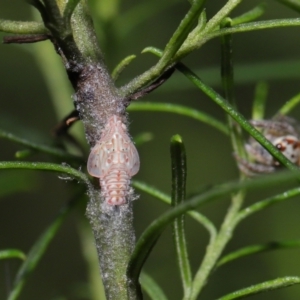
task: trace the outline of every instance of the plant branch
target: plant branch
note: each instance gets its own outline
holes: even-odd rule
[[[49,32],[42,22],[17,21],[7,20],[0,19],[0,31],[8,33],[19,34],[49,34]]]
[[[216,266],[217,267],[219,267],[225,264],[241,258],[260,253],[268,251],[271,251],[281,249],[299,248],[300,246],[300,240],[292,240],[290,241],[284,241],[278,242],[276,241],[258,245],[250,245],[234,251],[226,255],[219,260]]]
[[[161,288],[160,287],[154,280],[154,279],[147,274],[143,272],[142,274],[141,272],[140,281],[142,286],[145,291],[149,296],[152,300],[168,300],[168,299]]]
[[[48,146],[35,143],[16,136],[12,134],[0,129],[0,138],[3,138],[19,144],[28,147],[29,149],[36,150],[36,151],[48,154],[62,159],[67,159],[83,163],[83,158],[70,154],[67,152],[63,151],[63,150]]]
[[[164,203],[171,204],[171,197],[168,195],[149,185],[139,181],[133,180],[132,185],[136,188],[150,195],[159,200],[163,201]],[[186,213],[196,221],[203,225],[203,227],[207,229],[207,230],[210,235],[210,240],[214,240],[217,232],[215,227],[213,223],[206,217],[200,213],[196,211],[189,211]]]
[[[166,46],[159,61],[158,60],[157,64],[121,88],[120,92],[123,96],[127,96],[134,93],[136,91],[145,86],[160,76],[167,68],[172,66],[176,62],[173,58],[176,53],[188,35],[196,20],[200,14],[203,8],[204,0],[195,0],[192,5],[190,9],[176,30]]]
[[[61,173],[72,176],[73,177],[88,185],[89,187],[90,183],[89,180],[85,174],[70,167],[62,165],[50,163],[38,162],[23,162],[7,161],[3,161],[1,162],[0,163],[0,169],[18,169],[37,170],[41,170],[53,172]]]
[[[245,288],[234,292],[220,298],[217,300],[229,300],[243,298],[253,295],[273,290],[277,289],[291,286],[295,284],[299,284],[300,282],[300,277],[283,277],[274,280],[266,281],[262,283]]]
[[[288,182],[299,177],[299,172],[284,172],[280,174],[276,174],[251,180],[252,181],[237,182],[215,187],[209,191],[198,196],[196,196],[188,200],[163,214],[148,226],[139,239],[136,245],[128,265],[127,274],[128,278],[132,281],[132,284],[136,284],[142,267],[158,238],[163,231],[175,218],[208,202],[215,200],[221,200],[222,198],[240,190],[248,190],[271,186],[280,183]]]
[[[35,243],[31,249],[26,259],[19,269],[15,279],[14,285],[8,297],[8,300],[14,300],[18,298],[29,276],[34,270],[39,262],[46,251],[51,241],[53,240],[61,226],[70,212],[79,201],[83,193],[82,189],[80,192],[75,195],[72,199],[66,206],[62,208],[58,215],[52,223],[43,233]]]
[[[17,258],[21,260],[25,260],[26,259],[26,255],[21,250],[15,249],[6,249],[4,250],[0,250],[0,260],[10,259]]]
[[[266,199],[258,202],[241,210],[236,217],[236,218],[235,222],[238,223],[250,215],[254,213],[264,209],[270,206],[294,197],[299,195],[300,193],[300,189],[298,186],[297,188],[291,189],[289,190],[272,197]]]
[[[204,123],[213,127],[223,133],[228,135],[228,129],[226,125],[213,117],[205,113],[195,109],[186,106],[168,103],[137,102],[130,105],[127,110],[130,111],[147,111],[166,112],[173,113],[186,116],[194,119]]]
[[[177,67],[180,72],[181,72],[210,98],[217,104],[227,113],[247,132],[258,142],[273,156],[282,164],[289,169],[295,171],[299,168],[289,160],[268,140],[255,128],[238,112],[222,97],[216,92],[211,88],[204,83],[198,76],[182,64],[178,64]]]

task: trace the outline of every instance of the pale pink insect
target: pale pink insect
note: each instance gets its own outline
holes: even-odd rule
[[[140,164],[138,153],[128,134],[126,125],[122,122],[120,116],[114,115],[109,118],[103,132],[101,138],[91,151],[88,159],[87,168],[90,175],[100,179],[101,190],[107,204],[112,205],[121,205],[126,203],[126,197],[129,192],[129,186],[131,177],[138,173]]]

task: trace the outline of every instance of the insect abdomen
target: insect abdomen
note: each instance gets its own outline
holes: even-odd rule
[[[107,174],[100,179],[101,189],[107,203],[111,205],[121,205],[126,203],[126,196],[128,193],[130,181],[130,177],[127,172],[127,171],[122,168],[122,166],[116,166],[110,170]]]

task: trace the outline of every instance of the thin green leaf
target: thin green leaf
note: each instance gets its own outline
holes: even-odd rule
[[[228,135],[228,130],[225,124],[219,121],[211,116],[207,114],[192,108],[180,105],[174,104],[165,103],[143,102],[134,102],[126,109],[131,112],[134,111],[147,111],[168,112],[173,113],[189,117],[204,123],[213,127],[223,133]]]
[[[296,196],[300,195],[300,187],[296,187],[298,188],[291,189],[289,190],[272,197],[266,199],[258,202],[243,209],[237,214],[236,219],[236,223],[237,223],[254,213],[269,207],[270,206],[292,198]]]
[[[125,58],[116,66],[111,75],[114,81],[116,81],[119,76],[123,71],[136,57],[136,55],[130,55]]]
[[[78,203],[82,195],[82,191],[75,196],[73,200],[68,203],[64,208],[62,208],[58,215],[53,222],[44,232],[36,242],[31,249],[26,260],[21,266],[16,276],[13,287],[9,295],[8,300],[13,300],[17,299],[21,292],[29,276],[34,270],[37,266],[43,255],[47,249],[50,243],[56,235],[57,232],[74,206]]]
[[[199,28],[196,28],[188,37],[180,49],[176,54],[174,60],[177,62],[181,60],[190,53],[195,50],[199,48],[208,41],[210,37],[216,30],[221,23],[224,18],[228,17],[231,11],[243,1],[241,0],[228,0],[226,4],[208,21],[205,27],[199,33]]]
[[[46,34],[50,32],[47,30],[42,22],[17,21],[7,20],[0,19],[0,31],[8,33],[19,34]]]
[[[163,231],[174,219],[190,210],[192,210],[208,202],[222,198],[240,190],[251,190],[266,187],[270,187],[280,183],[290,183],[292,179],[299,178],[299,172],[293,171],[295,172],[284,172],[254,179],[241,182],[235,182],[220,186],[216,186],[209,191],[198,196],[192,198],[172,209],[171,209],[163,214],[150,224],[138,240],[128,265],[127,273],[129,280],[132,280],[133,284],[137,284],[138,282],[139,275],[143,265],[147,258],[160,235]]]
[[[210,39],[226,34],[228,34],[246,32],[258,30],[277,28],[287,27],[294,26],[299,26],[300,24],[300,18],[289,18],[287,19],[277,19],[264,21],[260,21],[252,22],[244,24],[240,24],[230,28],[226,28],[218,30],[212,32],[206,37],[206,41],[210,40]]]
[[[222,97],[209,86],[204,83],[197,75],[184,65],[182,63],[177,63],[176,68],[181,72],[195,85],[201,90],[218,105],[229,115],[246,131],[265,148],[269,151],[269,153],[285,166],[291,170],[298,170],[298,167],[289,160],[268,140],[255,128],[238,112],[234,108],[231,104]],[[158,56],[162,55],[159,49],[152,47],[146,50]]]
[[[152,300],[166,300],[168,299],[161,288],[160,287],[153,278],[148,275],[147,273],[143,272],[142,272],[139,280],[141,285],[143,289],[148,295]]]
[[[201,32],[205,27],[207,23],[207,17],[206,12],[207,11],[203,10],[200,15],[198,19],[198,23],[197,28],[198,32]]]
[[[9,259],[17,258],[23,260],[27,259],[26,258],[26,256],[21,250],[15,249],[7,249],[5,250],[0,250],[0,260]]]
[[[284,115],[286,115],[290,113],[300,102],[300,93],[299,93],[293,97],[284,104],[281,108],[277,114]]]
[[[263,21],[251,22],[237,25],[230,28],[226,28],[215,30],[215,26],[219,25],[222,19],[224,19],[236,5],[238,5],[241,0],[229,0],[225,6],[221,9],[220,14],[215,15],[207,24],[204,30],[200,34],[191,35],[177,53],[174,59],[177,61],[181,60],[191,52],[201,47],[211,39],[224,35],[229,34],[259,30],[275,28],[279,28],[293,26],[300,26],[300,18],[294,18]]]
[[[27,158],[31,156],[36,152],[28,149],[24,149],[26,150],[20,150],[15,153],[15,158],[19,159],[23,159]]]
[[[170,62],[187,37],[195,23],[199,17],[204,5],[205,0],[194,0],[192,5],[190,9],[177,28],[164,50],[161,58],[159,62],[165,68]]]
[[[234,107],[210,87],[203,82],[198,76],[182,64],[180,63],[175,67],[181,72],[194,84],[205,94],[210,98],[235,120],[238,124],[266,149],[273,156],[286,167],[291,170],[298,170],[298,167],[296,166],[289,160],[268,140],[255,128],[249,123],[245,117],[235,110]]]
[[[180,61],[183,57],[187,56],[191,52],[199,48],[211,39],[227,34],[274,28],[290,26],[300,26],[300,18],[295,18],[266,21],[253,22],[237,25],[233,27],[216,30],[216,28],[220,23],[242,0],[229,0],[217,14],[212,18],[209,21],[201,32],[201,34],[190,35],[173,58],[169,65],[160,61],[153,67],[136,78],[120,89],[120,93],[124,96],[127,96],[133,92],[138,90],[160,76],[165,71],[166,67],[171,65],[176,62]],[[291,67],[295,70],[295,66]]]
[[[223,19],[229,16],[230,12],[242,2],[242,0],[228,0],[226,4],[209,20],[205,29],[205,34],[207,34],[215,29],[219,26]]]
[[[157,199],[162,201],[170,205],[171,203],[171,198],[170,196],[147,184],[139,181],[133,180],[132,183],[133,187],[142,191],[152,196]],[[187,214],[193,218],[195,220],[204,226],[208,231],[210,235],[210,240],[214,240],[216,236],[217,231],[214,225],[208,218],[196,211],[188,211]]]
[[[276,0],[279,2],[296,11],[300,13],[300,4],[299,0]]]
[[[87,184],[89,184],[89,180],[85,174],[72,168],[68,166],[50,163],[36,162],[21,162],[8,161],[4,162],[0,162],[0,169],[18,169],[37,170],[41,170],[60,173],[66,174],[71,176]]]
[[[252,110],[252,119],[255,120],[260,120],[264,119],[266,102],[268,93],[269,86],[268,85],[266,82],[261,81],[259,82],[258,82],[255,89],[255,93],[254,98]]]
[[[234,69],[235,73],[235,83],[239,85],[248,84],[255,84],[259,81],[287,81],[293,79],[300,80],[300,72],[296,71],[300,68],[300,60],[293,60],[262,62],[257,63],[253,62],[250,64],[236,64]],[[211,86],[216,87],[220,87],[219,72],[220,66],[213,66],[211,67],[203,68],[194,70],[196,74],[201,74],[201,79]],[[167,93],[171,91],[173,92],[180,91],[186,91],[192,89],[188,81],[183,81],[180,77],[174,76],[163,89],[160,90],[161,93]],[[150,49],[153,47],[148,47],[146,49]]]
[[[178,50],[190,32],[201,12],[203,6],[204,0],[194,0],[191,8],[177,28],[170,40],[166,46],[162,56],[155,66],[154,66],[136,78],[132,80],[126,85],[120,88],[119,93],[125,97],[140,89],[155,80],[165,72],[167,68],[172,66],[176,62],[175,55]]]
[[[234,83],[233,54],[232,35],[227,35],[222,37],[221,38],[221,75],[224,94],[225,99],[237,110],[236,100],[235,102]],[[230,133],[231,142],[233,149],[234,153],[238,153],[239,157],[246,157],[242,134],[240,126],[227,114],[227,118],[228,126]],[[227,17],[221,22],[220,27],[231,27],[232,23],[231,19]]]
[[[13,134],[0,129],[0,138],[3,138],[22,145],[27,147],[33,150],[44,153],[63,159],[75,160],[76,161],[81,162],[85,161],[81,157],[70,154],[64,151],[63,150],[48,146],[35,143],[19,137]]]
[[[141,133],[134,137],[133,139],[136,146],[140,146],[144,144],[144,143],[151,142],[149,141],[153,140],[154,136],[151,132],[144,132],[142,133]]]
[[[219,267],[225,264],[241,258],[260,253],[268,251],[270,251],[282,249],[299,248],[300,246],[300,240],[293,240],[291,241],[276,242],[271,242],[264,244],[247,246],[232,252],[226,255],[219,260],[216,266]]]
[[[261,3],[249,11],[239,16],[232,19],[232,26],[236,26],[236,25],[253,21],[257,19],[263,15],[266,9],[266,3]]]
[[[224,296],[218,299],[219,300],[224,300],[239,299],[251,296],[257,294],[282,288],[291,286],[295,284],[299,284],[300,282],[300,277],[284,277],[273,280],[267,281],[266,281],[262,283],[251,286],[237,291]]]
[[[179,135],[172,136],[170,150],[171,154],[172,180],[172,197],[171,202],[172,206],[176,207],[184,202],[186,195],[186,157],[185,148],[182,139]],[[173,234],[178,264],[184,291],[184,297],[188,297],[191,290],[192,278],[185,234],[185,215],[181,215],[173,221]]]
[[[158,199],[168,204],[171,204],[171,197],[168,195],[162,192],[156,188],[151,186],[150,185],[140,181],[134,180],[132,180],[132,186],[152,196],[157,199]]]
[[[67,24],[70,23],[71,18],[74,11],[78,4],[81,0],[68,0],[66,5],[65,8],[63,15],[64,19]]]
[[[232,51],[233,53],[232,44],[232,37],[231,35],[221,36],[221,72],[222,82],[224,93],[226,100],[230,102],[231,104],[235,105],[234,87],[233,62]],[[231,26],[232,20],[229,18],[225,18],[222,22],[220,26],[222,27],[220,28],[230,28]]]

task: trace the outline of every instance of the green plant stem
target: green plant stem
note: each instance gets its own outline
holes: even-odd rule
[[[130,111],[149,111],[164,112],[168,112],[186,116],[194,119],[204,123],[213,127],[223,133],[228,135],[228,129],[225,124],[221,122],[209,115],[200,111],[186,106],[174,104],[166,103],[143,102],[135,102],[130,105],[127,110]]]
[[[157,64],[130,82],[125,86],[122,87],[119,91],[121,95],[126,96],[146,85],[160,76],[167,68],[171,66],[176,62],[173,58],[180,47],[188,35],[193,26],[200,14],[204,4],[204,0],[195,0],[192,5],[190,9],[180,24],[167,44],[164,50],[160,59]]]
[[[84,161],[81,157],[70,154],[67,152],[63,151],[63,150],[48,146],[35,143],[19,137],[0,129],[0,138],[4,138],[11,141],[22,145],[34,150],[48,154],[57,157],[61,159],[72,160],[84,163]]]
[[[289,241],[279,241],[281,242],[276,241],[267,243],[266,244],[254,245],[247,246],[232,252],[226,255],[219,260],[216,266],[219,267],[225,264],[241,258],[260,253],[268,251],[271,251],[281,249],[299,248],[300,246],[300,240],[293,240]]]
[[[221,75],[224,94],[225,99],[237,110],[236,100],[235,102],[234,80],[233,57],[232,35],[221,36]],[[235,122],[230,116],[231,115],[226,114],[228,126],[230,134],[231,142],[234,153],[238,153],[239,157],[246,157],[244,146],[240,125]],[[227,17],[221,22],[220,27],[225,28],[230,28],[232,25],[232,20]]]
[[[85,174],[70,167],[62,165],[50,163],[38,162],[20,162],[10,161],[6,161],[4,162],[0,162],[0,169],[20,169],[35,170],[39,170],[48,171],[66,174],[71,176],[71,178],[65,178],[68,179],[77,179],[87,184],[87,185],[91,185],[88,178]]]
[[[252,114],[252,119],[255,120],[260,120],[264,119],[266,102],[267,101],[268,89],[268,85],[266,82],[260,81],[262,82],[258,82],[255,89],[255,94],[253,103]]]
[[[136,55],[132,55],[125,57],[114,69],[111,75],[114,81],[116,81],[119,76],[123,71],[136,57]]]
[[[232,197],[231,205],[224,220],[219,232],[214,240],[208,245],[207,250],[200,267],[195,276],[193,282],[191,297],[190,300],[196,300],[201,292],[217,262],[229,240],[231,239],[236,224],[235,222],[235,218],[243,202],[244,198],[244,192],[240,191]]]
[[[184,202],[186,195],[186,155],[184,145],[182,139],[179,135],[172,136],[170,149],[171,153],[172,171],[172,195],[171,204],[175,207]],[[183,286],[184,294],[184,299],[188,299],[191,291],[191,286],[192,278],[190,265],[185,234],[185,215],[181,215],[173,221],[173,234],[175,245],[178,265]]]
[[[139,89],[160,76],[167,67],[170,66],[179,61],[194,50],[198,49],[209,40],[213,38],[228,34],[258,30],[291,26],[300,26],[300,18],[264,21],[250,22],[251,23],[237,25],[230,28],[225,28],[216,30],[220,23],[242,0],[232,0],[227,2],[225,6],[211,19],[207,23],[204,29],[199,33],[199,28],[196,28],[188,37],[172,59],[164,62],[164,64],[161,63],[161,60],[152,68],[133,80],[125,86],[120,89],[120,93],[125,96]]]
[[[286,115],[292,111],[300,102],[300,93],[299,93],[293,97],[289,100],[282,106],[277,114],[278,115]]]
[[[16,21],[6,20],[0,19],[0,31],[8,33],[19,34],[49,34],[49,32],[42,22],[38,22],[20,21]]]
[[[38,264],[42,257],[46,251],[51,241],[53,240],[61,226],[70,212],[79,201],[83,193],[82,189],[78,194],[78,191],[71,201],[64,207],[60,211],[58,215],[52,223],[43,233],[35,243],[28,254],[27,258],[21,266],[16,276],[13,287],[8,297],[8,300],[16,300],[19,296],[29,276],[34,270]]]
[[[227,113],[247,132],[258,142],[265,148],[269,151],[268,152],[287,168],[295,171],[299,168],[290,161],[269,141],[256,129],[238,112],[227,101],[211,88],[204,83],[198,76],[182,64],[180,62],[177,66],[178,70],[181,72],[193,83],[201,90],[218,105]]]
[[[237,25],[230,28],[226,28],[218,30],[209,34],[206,38],[208,40],[225,34],[229,34],[245,32],[258,30],[267,29],[286,27],[295,26],[299,26],[300,24],[300,18],[291,18],[289,19],[277,19],[264,21],[260,21],[252,22],[244,24]]]
[[[88,7],[88,0],[78,0],[43,0],[46,9],[45,13],[39,6],[45,25],[51,32],[56,48],[61,56],[69,78],[75,91],[74,102],[84,126],[85,134],[89,144],[93,146],[99,141],[104,126],[111,115],[115,114],[124,116],[124,123],[126,118],[124,101],[118,92],[104,62],[103,56],[97,39]],[[126,267],[133,248],[135,239],[133,226],[132,197],[127,197],[128,205],[123,205],[119,210],[106,204],[100,191],[99,180],[93,185],[88,185],[88,193],[90,200],[87,207],[87,215],[90,221],[94,234],[106,296],[111,299],[136,299],[140,291],[138,281],[134,287],[126,278]],[[62,14],[66,8],[66,15]]]
[[[291,286],[295,284],[299,284],[300,282],[300,277],[282,277],[284,278],[280,278],[273,280],[268,281],[239,290],[224,296],[218,299],[219,300],[228,300],[244,298],[253,295],[273,290],[277,289]]]
[[[216,92],[210,87],[203,82],[197,75],[184,65],[182,63],[177,63],[176,68],[181,72],[195,85],[201,90],[218,105],[229,115],[247,132],[265,148],[280,162],[289,169],[295,171],[299,168],[291,162],[270,142],[255,128],[237,111],[235,110],[233,106]],[[162,55],[161,54],[161,50],[153,47],[149,47],[144,50],[144,52],[150,52],[158,56]]]
[[[279,28],[283,27],[292,26],[300,26],[300,18],[292,18],[290,19],[283,19],[251,22],[249,23],[237,25],[230,28],[225,28],[217,30],[208,30],[207,28],[201,32],[201,35],[198,34],[194,36],[192,35],[186,41],[181,48],[176,54],[174,60],[179,61],[194,50],[198,49],[211,39],[224,35],[236,33],[246,32],[265,29]]]
[[[4,250],[0,250],[0,260],[10,259],[17,258],[21,260],[25,260],[26,259],[26,255],[21,251],[17,249],[6,249]]]
[[[234,227],[241,221],[253,214],[270,206],[292,198],[300,195],[300,188],[298,187],[293,189],[286,191],[277,195],[258,202],[254,204],[243,209],[236,214],[233,221]],[[287,244],[271,243],[264,245],[255,246],[254,249],[250,247],[243,248],[242,250],[234,252],[234,253],[227,255],[219,261],[218,265],[222,265],[222,264],[237,258],[241,256],[249,255],[257,252],[267,250],[271,248],[276,248],[288,246],[293,246],[294,242],[291,242]]]
[[[263,15],[266,9],[266,5],[265,3],[261,3],[249,11],[239,16],[232,19],[232,26],[235,26],[239,24],[245,23],[256,20],[258,18]]]
[[[265,199],[243,209],[237,214],[235,222],[238,223],[250,215],[254,213],[264,209],[270,206],[294,197],[300,195],[300,189],[298,186],[297,188],[291,189],[289,190],[272,197]]]
[[[273,186],[279,183],[290,182],[293,177],[295,179],[299,177],[299,172],[284,172],[280,174],[269,175],[263,178],[255,179],[249,181],[237,182],[215,187],[211,190],[198,196],[196,196],[188,200],[174,208],[166,212],[149,225],[147,229],[143,233],[137,242],[128,265],[127,276],[134,286],[137,284],[139,275],[143,265],[160,235],[167,226],[177,217],[206,203],[214,200],[218,200],[235,192],[242,190],[247,190],[264,187]],[[221,236],[216,244],[220,243],[217,250],[221,248],[225,240],[231,237],[226,237],[227,233],[225,229],[224,235],[219,235]],[[235,211],[238,206],[237,204],[231,211]],[[215,255],[215,259],[219,258],[219,253]],[[228,228],[230,230],[229,225]]]
[[[142,286],[145,291],[149,296],[152,300],[168,300],[168,299],[161,288],[160,287],[154,280],[154,279],[144,272],[142,272],[140,277],[140,281]]]
[[[204,4],[204,0],[194,0],[190,9],[186,15],[181,22],[163,51],[161,58],[157,64],[162,70],[165,69],[172,60],[174,56],[183,43],[190,32],[194,24],[198,18],[200,14]]]
[[[168,195],[149,185],[139,181],[133,180],[132,185],[136,188],[150,195],[159,200],[163,201],[164,203],[171,204],[171,197]],[[203,227],[207,229],[207,230],[210,235],[210,240],[214,240],[216,236],[217,231],[216,228],[212,222],[206,217],[200,213],[196,211],[188,211],[187,214],[188,215],[198,222],[203,225]]]
[[[231,11],[238,5],[240,4],[242,0],[229,0],[220,10],[216,15],[209,20],[203,30],[199,34],[199,30],[195,29],[189,36],[178,52],[176,54],[175,61],[177,62],[188,54],[192,51],[200,47],[207,41],[207,37],[216,30],[216,28],[220,25],[224,18],[228,16]]]

